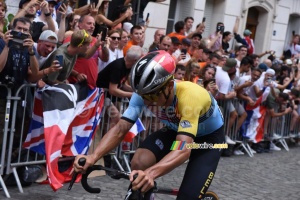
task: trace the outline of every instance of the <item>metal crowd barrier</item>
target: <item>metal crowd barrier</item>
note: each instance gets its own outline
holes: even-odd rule
[[[30,118],[30,109],[34,103],[33,98],[35,86],[34,84],[23,84],[12,97],[11,90],[7,87],[8,93],[6,104],[3,141],[8,140],[8,146],[3,142],[0,163],[0,183],[8,199],[10,196],[2,178],[2,175],[8,175],[12,173],[15,179],[20,192],[23,193],[23,191],[17,171],[18,167],[23,166],[45,164],[46,162],[45,157],[27,150],[22,149],[23,140],[27,133],[26,123]],[[122,143],[114,150],[109,154],[121,170],[130,170],[129,156],[135,153],[135,151],[141,142],[149,135],[163,126],[156,117],[156,116],[146,109],[144,109],[140,117],[146,129],[135,137],[132,143]],[[226,132],[231,139],[240,144],[240,147],[244,149],[251,158],[253,155],[250,150],[249,141],[241,136],[237,129],[238,115],[235,120],[230,122],[230,114],[227,105],[229,101],[218,101],[219,104],[224,116],[225,123],[224,127]],[[281,136],[274,141],[282,144],[288,152],[288,147],[284,139],[289,138],[289,129],[291,118],[291,114],[276,118],[271,118],[269,125],[266,132],[271,138],[275,132]],[[111,120],[111,114],[109,109],[107,109],[111,101],[107,101],[103,111],[101,121],[97,133],[100,140],[110,128]],[[110,99],[120,112],[121,115],[128,106],[128,99],[124,98],[116,98],[116,100]],[[230,102],[235,106],[241,103],[238,99],[234,99]],[[13,103],[12,111],[10,111],[10,104]],[[96,141],[91,148],[92,151],[96,144]],[[19,138],[15,137],[17,132],[19,134]],[[230,123],[232,123],[231,129],[229,130]],[[5,166],[7,170],[3,170]],[[106,100],[109,100],[108,96]]]
[[[9,125],[10,114],[11,100],[12,98],[11,93],[12,93],[10,88],[3,84],[0,84],[0,87],[5,89],[7,92],[7,97],[5,101],[5,99],[1,99],[1,117],[3,117],[1,120],[1,126],[0,128],[1,132],[0,136],[0,140],[2,140],[2,144],[0,144],[1,148],[0,163],[0,185],[2,188],[7,198],[10,198],[10,195],[8,191],[4,181],[2,177],[4,174],[5,163],[7,144],[7,140],[9,128],[8,129]],[[4,106],[5,104],[5,108]]]

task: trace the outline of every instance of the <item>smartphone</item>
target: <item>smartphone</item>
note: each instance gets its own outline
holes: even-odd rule
[[[218,25],[217,28],[217,32],[219,32],[223,33],[224,31],[224,26],[220,25]]]
[[[64,66],[63,65],[63,55],[56,55],[56,58],[55,59],[59,61],[60,67]]]
[[[150,13],[147,13],[147,16],[145,21],[147,22],[147,21],[149,17]]]
[[[107,36],[108,28],[106,27],[107,28],[102,28],[101,31],[101,35],[102,33],[101,37],[101,41],[105,41],[105,40]]]
[[[197,81],[197,83],[198,85],[202,85],[203,83],[203,79],[199,78]]]
[[[203,17],[202,22],[203,24],[206,20],[206,17]]]
[[[187,49],[181,49],[181,53],[185,55],[186,55],[187,51]]]

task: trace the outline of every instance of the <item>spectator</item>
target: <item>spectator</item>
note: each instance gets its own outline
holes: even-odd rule
[[[187,17],[184,19],[185,27],[185,36],[187,36],[193,31],[191,30],[193,26],[194,18],[192,17]]]
[[[219,91],[218,96],[217,94],[216,99],[224,100],[228,100],[233,98],[237,95],[235,91],[229,91],[231,82],[229,77],[228,72],[231,68],[235,68],[237,64],[236,60],[232,58],[229,58],[223,67],[217,66],[216,75],[216,83],[218,87]],[[230,120],[234,120],[234,118],[236,118],[235,112],[234,114],[235,109],[230,101],[226,101],[224,105],[224,111],[230,113]],[[230,130],[226,130],[225,140],[227,144],[235,144],[235,142],[228,136],[229,132],[228,131]]]
[[[80,15],[77,15],[73,13],[71,13],[67,15],[66,20],[66,26],[67,26],[64,38],[70,37],[74,31],[79,30],[78,24],[80,17]]]
[[[99,1],[97,6],[96,8],[95,18],[96,26],[95,31],[92,36],[96,36],[100,31],[100,27],[107,26],[112,29],[122,28],[122,26],[121,22],[132,16],[132,10],[131,6],[127,6],[125,7],[123,6],[117,9],[121,12],[119,14],[118,12],[118,17],[113,21],[109,20],[106,16],[106,12],[108,8],[110,0],[105,0],[103,1]],[[76,14],[85,15],[89,14],[90,10],[89,12],[90,5],[86,5],[79,9],[76,9],[75,12]],[[100,9],[97,10],[97,7],[98,8]],[[90,13],[93,15],[95,14]]]
[[[49,9],[48,2],[45,1],[41,2],[38,0],[21,0],[19,4],[19,10],[18,12],[15,16],[11,23],[13,23],[14,19],[21,17],[25,17],[29,19],[31,21],[32,25],[32,30],[33,30],[32,34],[32,38],[34,42],[37,42],[41,33],[45,30],[51,30],[55,33],[55,27],[54,22]],[[36,16],[36,4],[39,4],[45,16],[46,25],[42,22],[37,22],[33,21]]]
[[[189,49],[188,52],[192,57],[194,52],[194,51],[198,49],[200,44],[201,38],[202,40],[202,35],[198,33],[196,33],[192,35],[191,40],[191,44]]]
[[[130,31],[133,26],[134,25],[130,22],[132,18],[132,8],[130,4],[128,5],[122,5],[118,6],[117,13],[113,19],[115,21],[122,19],[124,19],[123,20],[111,28],[114,29],[122,28],[128,32],[130,32]],[[126,17],[125,19],[123,18]]]
[[[296,54],[298,54],[300,54],[300,47],[299,43],[300,39],[299,41],[300,36],[298,34],[294,34],[296,35],[293,35],[292,39],[288,46],[285,49],[285,51],[289,51],[289,56],[285,56],[285,58],[292,58],[296,55],[297,55],[298,58],[300,56]]]
[[[238,51],[236,53],[236,58],[235,58],[237,62],[237,67],[240,67],[241,60],[247,55],[247,46],[242,45],[238,47]]]
[[[188,38],[184,38],[182,41],[182,43],[180,47],[172,54],[177,58],[180,56],[181,56],[181,60],[179,60],[178,64],[182,64],[182,65],[186,66],[186,65],[191,58],[191,56],[188,52],[188,50],[190,46],[190,40]]]
[[[133,92],[130,86],[126,82],[130,73],[131,69],[136,62],[142,55],[142,49],[138,46],[134,45],[128,50],[128,54],[124,58],[120,58],[115,60],[108,64],[108,66],[101,71],[98,75],[97,82],[97,87],[105,88],[108,89],[109,94],[106,100],[106,105],[109,110],[109,114],[111,119],[111,123],[110,125],[114,124],[118,122],[120,118],[120,114],[117,108],[113,103],[117,103],[115,97],[126,98],[130,98]],[[111,102],[110,96],[113,96],[113,102]]]
[[[124,56],[123,54],[123,49],[127,44],[130,38],[129,34],[128,33],[128,32],[123,29],[120,30],[121,34],[121,40],[119,42],[119,48],[118,46],[119,50],[120,50],[122,51],[122,55]]]
[[[56,49],[58,40],[57,36],[53,31],[49,30],[44,30],[46,31],[43,31],[39,38],[38,43],[34,43],[34,46],[36,49],[35,55],[38,61],[39,66],[41,67],[44,63],[50,54]]]
[[[264,123],[266,132],[264,132],[266,141],[269,141],[269,149],[275,151],[280,151],[281,149],[273,143],[272,139],[279,139],[282,137],[275,133],[270,133],[268,134],[273,134],[270,139],[267,136],[268,132],[267,132],[270,120],[270,118],[280,117],[289,113],[293,111],[291,107],[286,108],[285,110],[281,111],[278,108],[282,105],[287,105],[289,100],[289,95],[285,93],[280,92],[278,89],[271,87],[271,91],[267,98],[265,105],[266,105],[267,109],[266,115]]]
[[[41,9],[42,7],[40,15],[34,18],[34,21],[37,22],[42,22],[46,25],[48,26],[47,22],[47,20],[48,22],[47,17],[44,12],[48,12],[49,11],[51,17],[53,17],[55,9],[55,7],[57,4],[58,3],[54,0],[47,0],[48,4],[48,10],[43,9],[43,4],[41,4]],[[58,31],[58,24],[54,18],[53,21],[55,28],[55,32],[57,35]]]
[[[186,71],[186,67],[180,64],[177,64],[176,67],[174,75],[174,78],[178,80],[184,80],[184,78]]]
[[[160,42],[160,38],[164,35],[165,35],[165,29],[157,29],[155,32],[154,36],[154,40],[152,44],[151,44],[149,48],[149,52],[158,50],[158,46]]]
[[[200,71],[200,68],[198,62],[192,59],[187,63],[186,70],[186,71],[184,79],[185,81],[189,81],[195,83],[196,83],[198,79],[198,75]]]
[[[228,51],[230,45],[229,44],[230,40],[231,42],[232,36],[231,32],[227,31],[226,30],[223,34],[222,39],[222,49],[224,53],[222,54],[228,55],[232,52]]]
[[[185,38],[184,31],[185,33],[185,25],[184,21],[180,21],[176,22],[174,26],[175,32],[172,32],[167,35],[170,37],[177,37],[179,41],[182,41],[183,38]]]
[[[162,36],[160,39],[159,50],[163,50],[168,51],[172,43],[171,38],[168,36]]]
[[[247,50],[248,55],[250,55],[254,53],[255,53],[255,48],[254,43],[252,38],[250,38],[250,35],[253,33],[248,29],[247,28],[244,32],[244,37],[248,45],[248,52]]]
[[[142,34],[143,30],[142,27],[138,25],[136,25],[132,27],[130,31],[131,38],[132,39],[128,41],[127,45],[123,48],[123,53],[125,57],[126,55],[126,53],[129,48],[133,45],[140,45],[141,41],[142,41],[143,33]]]
[[[92,40],[91,36],[84,30],[78,30],[73,33],[70,40],[70,43],[65,44],[59,47],[56,51],[52,53],[41,68],[45,69],[52,64],[55,59],[56,55],[59,55],[63,57],[63,62],[59,71],[46,75],[43,79],[46,84],[52,85],[58,83],[65,83],[72,72],[74,66],[76,61],[79,54],[84,55],[87,57],[92,55],[92,49],[90,49],[90,44]],[[86,77],[81,79],[81,78],[79,74],[75,75],[79,80],[77,81],[83,81],[81,80],[86,79]],[[44,83],[40,83],[40,87],[43,87]]]
[[[0,2],[0,37],[3,38],[4,34],[7,30],[7,27],[5,26],[7,26],[5,18],[7,10],[7,6],[5,2]]]
[[[119,49],[118,48],[120,39],[121,41],[120,32],[117,30],[111,30],[108,35],[110,41],[109,44],[108,49],[109,53],[109,57],[108,61],[105,62],[101,60],[101,57],[99,60],[98,72],[99,72],[105,68],[108,64],[115,60],[123,57],[123,52]]]
[[[224,31],[225,27],[223,23],[222,22],[218,22],[216,27],[216,31],[212,34],[209,37],[209,38],[211,41],[211,45],[212,45],[210,49],[213,51],[222,49],[222,35]]]
[[[217,95],[218,91],[218,86],[216,84],[215,77],[216,71],[216,67],[210,65],[206,65],[205,67],[201,69],[200,73],[199,78],[202,79],[203,84],[202,84],[204,88],[208,91],[215,97]]]
[[[27,80],[31,82],[35,82],[39,69],[38,62],[35,56],[34,43],[32,39],[30,34],[31,28],[31,21],[27,18],[22,17],[20,18],[16,18],[13,23],[12,27],[12,31],[20,32],[27,35],[29,38],[23,40],[21,47],[17,46],[10,42],[13,38],[12,39],[11,31],[7,31],[4,35],[4,39],[0,38],[0,52],[1,50],[0,58],[1,62],[0,63],[0,79],[2,83],[12,84],[11,86],[15,88],[23,84]],[[5,91],[0,93],[2,97],[6,98]]]
[[[107,46],[108,44],[107,37],[105,41],[101,41],[101,37],[96,38],[92,37],[92,40],[90,44],[90,51],[85,54],[82,54],[85,56],[79,55],[77,60],[76,61],[74,68],[71,74],[71,77],[69,77],[69,81],[72,83],[79,81],[82,81],[86,79],[90,88],[92,88],[96,87],[96,82],[98,71],[98,61],[99,57],[103,62],[108,61],[109,57],[109,54]],[[91,36],[94,30],[95,24],[94,18],[88,15],[85,15],[80,18],[78,26],[79,26],[80,30],[85,30]],[[64,42],[68,42],[71,38],[66,38]]]

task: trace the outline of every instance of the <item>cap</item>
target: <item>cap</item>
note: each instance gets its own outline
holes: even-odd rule
[[[227,59],[225,64],[222,68],[224,71],[228,72],[231,68],[236,67],[237,63],[238,62],[234,59],[236,58],[229,58]]]
[[[19,3],[19,9],[22,9],[23,5],[24,4],[31,1],[32,0],[21,0]]]
[[[58,4],[56,0],[47,0],[48,3],[54,3],[52,4],[57,5]]]
[[[171,40],[173,44],[181,44],[178,38],[176,37],[171,37]]]
[[[187,38],[183,38],[182,40],[182,44],[184,44],[190,46],[190,39]]]
[[[57,33],[52,32],[54,31],[48,30],[46,30],[42,32],[39,38],[39,40],[43,41],[47,41],[52,42],[54,41],[50,39],[49,41],[49,37],[54,37],[56,41],[56,43],[58,42],[58,38],[56,34]]]
[[[247,29],[244,31],[244,35],[248,36],[252,34],[252,32],[248,29]]]
[[[263,71],[267,71],[269,67],[264,63],[260,63],[258,66],[258,68],[262,70]]]
[[[292,60],[290,59],[286,59],[285,62],[287,65],[291,65],[292,64]]]
[[[265,73],[273,75],[274,76],[275,75],[275,71],[273,69],[269,69],[265,71],[267,72]]]

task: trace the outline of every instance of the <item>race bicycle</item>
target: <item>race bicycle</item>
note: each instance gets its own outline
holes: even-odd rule
[[[115,179],[118,179],[123,178],[129,180],[129,176],[130,172],[122,171],[116,169],[105,167],[101,165],[92,165],[94,166],[88,168],[85,174],[82,174],[81,184],[86,191],[90,193],[100,193],[102,189],[98,188],[94,188],[89,185],[87,180],[90,173],[96,170],[103,170],[107,172],[110,172],[111,176]],[[133,192],[129,189],[126,196],[125,196],[124,200],[154,200],[154,193],[158,194],[162,194],[171,195],[177,196],[178,192],[178,189],[166,188],[158,187],[157,183],[155,181],[154,184],[154,188],[144,194],[140,192]],[[205,195],[205,196],[198,200],[217,200],[219,199],[217,195],[215,193],[211,191],[207,191]],[[74,174],[73,177],[72,181],[70,183],[69,190],[70,190],[73,184],[76,179],[77,174]],[[81,158],[78,163],[82,166],[85,164],[85,159]],[[136,176],[133,177],[136,178]],[[131,188],[131,186],[128,187]]]

